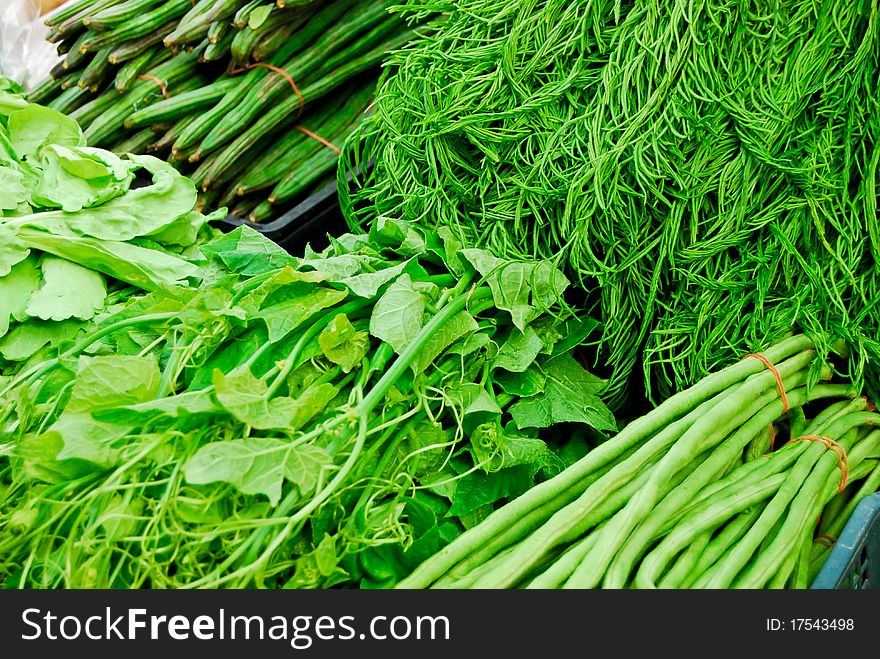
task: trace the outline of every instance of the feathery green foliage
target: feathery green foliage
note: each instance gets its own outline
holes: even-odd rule
[[[858,385],[868,375],[868,393],[877,396],[880,379],[880,300],[876,263],[880,248],[877,195],[880,129],[880,11],[877,0],[674,0],[545,0],[408,0],[404,11],[423,16],[442,11],[444,24],[398,52],[378,94],[373,117],[349,140],[339,174],[375,159],[375,165],[342,200],[351,226],[359,226],[376,214],[453,227],[466,240],[505,256],[557,257],[590,294],[587,307],[604,321],[599,357],[613,367],[609,394],[622,396],[641,360],[649,396],[663,398],[714,370],[795,330],[807,331],[825,357],[839,338],[849,344],[849,370]]]

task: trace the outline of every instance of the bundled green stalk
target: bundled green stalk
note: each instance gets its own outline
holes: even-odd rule
[[[551,588],[719,588],[808,587],[825,556],[814,540],[839,531],[856,502],[878,488],[880,476],[880,415],[869,410],[865,397],[854,397],[851,384],[807,384],[818,361],[811,339],[794,335],[769,348],[762,356],[776,364],[781,381],[757,359],[749,358],[708,376],[631,423],[610,440],[555,477],[543,483],[498,510],[421,565],[399,587],[503,588],[508,587]],[[829,368],[821,374],[822,381],[832,376]]]
[[[448,226],[469,243],[485,246],[500,254],[559,258],[567,273],[589,292],[588,307],[604,322],[598,360],[613,369],[610,391],[618,401],[634,390],[632,371],[644,368],[646,392],[659,401],[745,353],[763,348],[794,329],[807,332],[825,357],[838,337],[849,343],[851,375],[875,397],[880,393],[880,315],[877,264],[880,248],[878,209],[880,25],[877,0],[801,0],[779,3],[731,2],[727,0],[601,0],[596,2],[483,0],[409,0],[405,6],[412,17],[445,11],[444,22],[397,53],[377,95],[374,115],[349,142],[339,174],[375,160],[373,171],[359,180],[343,204],[352,228],[378,214],[418,219],[425,227]]]
[[[307,0],[285,3],[238,0],[117,0],[101,1],[83,0],[70,10],[49,17],[65,59],[52,71],[55,79],[39,85],[34,100],[71,114],[83,127],[90,146],[160,155],[192,178],[202,191],[201,207],[216,203],[248,209],[249,220],[260,221],[275,218],[295,201],[331,180],[343,141],[368,106],[386,52],[404,44],[412,34],[404,20],[388,12],[391,0]],[[247,166],[277,147],[282,150],[257,185],[246,185]]]

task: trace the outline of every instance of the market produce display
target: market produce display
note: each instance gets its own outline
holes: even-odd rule
[[[512,262],[460,244],[448,233],[429,240],[408,222],[380,219],[369,236],[339,235],[324,252],[293,257],[249,228],[205,240],[193,184],[164,162],[134,155],[128,162],[100,149],[81,146],[82,136],[74,120],[7,94],[9,163],[0,171],[23,182],[12,215],[2,217],[2,318],[12,328],[0,343],[0,581],[15,587],[136,587],[389,585],[499,505],[566,467],[617,426],[598,394],[606,384],[581,366],[572,351],[597,328],[589,317],[577,317],[562,298],[570,282],[548,262]],[[542,439],[543,429],[563,423],[574,429],[563,441]],[[154,184],[132,189],[133,171],[142,166],[154,173]],[[177,256],[166,247],[184,244],[193,248]],[[32,213],[39,204],[66,210]]]
[[[626,426],[620,433],[551,480],[540,484],[462,535],[417,569],[400,587],[657,588],[719,588],[808,587],[856,503],[880,486],[880,417],[864,397],[854,397],[848,384],[819,384],[807,388],[810,366],[817,360],[811,340],[798,335],[705,378]],[[821,377],[831,378],[830,368]]]
[[[876,0],[562,2],[495,0],[276,0],[72,0],[48,16],[49,38],[64,56],[50,78],[29,92],[0,76],[0,584],[7,588],[494,588],[808,588],[859,502],[880,489],[880,320],[878,182],[880,6]],[[341,228],[318,243],[280,246],[261,234],[272,227],[223,221],[229,212],[261,223],[331,182],[338,184]],[[310,225],[330,217],[313,209]]]
[[[398,55],[376,98],[375,111],[346,149],[347,166],[376,162],[343,205],[353,228],[377,214],[410,218],[425,226],[449,226],[469,244],[488,247],[501,256],[559,257],[565,273],[591,294],[587,310],[603,322],[597,361],[611,369],[611,392],[618,403],[642,385],[655,403],[747,352],[765,347],[796,327],[808,333],[826,358],[835,339],[845,339],[852,355],[847,367],[875,398],[880,394],[880,313],[876,264],[880,250],[878,210],[880,23],[875,0],[802,0],[780,3],[673,0],[519,2],[508,0],[407,1],[406,11],[415,17],[443,9],[443,27],[417,38]],[[644,386],[630,375],[643,370]]]
[[[584,429],[614,430],[614,419],[596,395],[604,384],[584,369],[569,352],[595,325],[575,319],[559,302],[566,281],[547,264],[505,263],[479,250],[461,249],[453,242],[430,247],[411,228],[392,222],[377,228],[374,240],[344,235],[326,252],[295,259],[244,227],[200,248],[210,260],[201,286],[131,296],[97,320],[78,341],[62,344],[60,357],[29,360],[26,369],[0,360],[0,426],[13,445],[10,481],[0,501],[6,532],[0,542],[6,584],[37,587],[324,586],[362,581],[378,585],[395,580],[501,502],[560,469],[588,450],[589,432],[548,446],[539,430],[563,421]],[[519,286],[524,275],[535,280],[533,286]]]
[[[260,222],[275,217],[293,201],[333,177],[341,143],[369,104],[385,53],[402,45],[413,33],[405,21],[389,11],[391,0],[298,0],[291,2],[237,0],[78,0],[49,16],[50,38],[65,56],[47,80],[34,91],[31,99],[67,113],[82,125],[89,144],[119,152],[150,153],[166,159],[192,178],[201,191],[200,208],[229,207],[234,215]]]

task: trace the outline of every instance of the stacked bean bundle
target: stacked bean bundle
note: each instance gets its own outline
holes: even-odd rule
[[[89,144],[120,152],[153,153],[166,158],[191,177],[202,190],[201,206],[231,206],[234,214],[262,221],[278,213],[278,209],[332,176],[343,139],[368,106],[385,52],[405,43],[410,33],[404,20],[388,13],[389,0],[280,0],[276,2],[236,0],[79,0],[48,18],[49,38],[66,57],[33,92],[32,100],[72,115],[84,128]]]
[[[541,484],[500,509],[421,565],[401,587],[653,588],[806,588],[824,561],[827,550],[861,498],[877,490],[880,479],[880,417],[863,396],[855,398],[849,385],[814,383],[818,363],[822,380],[832,374],[816,359],[813,343],[801,335],[784,340],[756,359],[747,359],[709,376],[628,425],[619,434],[552,479]],[[832,398],[843,399],[830,404],[820,402]]]

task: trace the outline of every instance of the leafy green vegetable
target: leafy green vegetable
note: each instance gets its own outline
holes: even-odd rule
[[[404,274],[388,288],[386,292],[377,301],[370,319],[370,334],[388,343],[399,355],[419,332],[423,326],[423,318],[425,303],[423,296],[415,289],[409,275]]]
[[[418,220],[437,254],[458,251],[484,276],[496,268],[493,259],[547,259],[581,287],[586,314],[598,319],[597,360],[611,369],[607,386],[615,406],[647,396],[659,402],[722,365],[762,349],[797,330],[810,334],[823,357],[844,352],[845,365],[873,398],[880,398],[880,313],[877,265],[880,254],[877,60],[880,49],[876,4],[862,1],[798,0],[777,3],[620,1],[405,0],[398,10],[412,20],[439,12],[438,29],[422,32],[392,57],[376,97],[375,109],[346,143],[338,173],[341,206],[350,227],[366,231],[377,216]],[[493,283],[497,306],[511,310],[521,332],[534,306],[517,285],[533,276],[521,265],[497,270]],[[542,282],[535,290],[559,290],[553,282]]]
[[[41,261],[40,266],[42,271],[43,283],[42,287],[33,293],[29,300],[26,310],[29,316],[46,320],[65,320],[71,318],[86,320],[92,318],[97,310],[101,309],[104,305],[107,292],[104,280],[101,274],[60,258],[46,256]]]
[[[369,336],[367,332],[357,330],[351,323],[345,314],[338,314],[319,335],[318,342],[325,357],[331,362],[340,366],[345,373],[350,372],[366,355],[369,349]]]
[[[96,583],[107,586],[224,586],[329,587],[333,585],[389,586],[494,509],[562,468],[559,436],[516,428],[514,411],[529,400],[540,407],[550,395],[579,396],[575,426],[590,432],[610,414],[595,392],[603,385],[567,354],[550,356],[576,323],[561,298],[551,299],[539,276],[516,282],[516,291],[492,288],[498,269],[485,278],[456,258],[455,270],[441,259],[413,225],[385,221],[372,241],[353,235],[337,236],[326,250],[293,259],[252,229],[242,227],[203,245],[189,258],[122,242],[72,234],[69,242],[29,227],[19,228],[18,237],[34,250],[57,251],[64,257],[88,245],[90,258],[104,253],[107,266],[114,254],[144,254],[143,266],[133,257],[126,267],[151,267],[154,281],[165,256],[186,264],[167,285],[139,289],[108,290],[106,303],[87,320],[18,322],[37,291],[58,286],[65,304],[50,309],[73,311],[67,288],[40,273],[38,257],[28,256],[1,282],[16,293],[6,312],[15,326],[0,341],[0,433],[11,449],[0,457],[0,475],[8,469],[15,493],[0,513],[0,524],[37,512],[49,519],[62,496],[67,519],[90,519],[102,529],[101,552],[120,569],[100,571]],[[0,577],[10,585],[37,584],[49,587],[76,583],[90,556],[79,549],[92,539],[77,532],[62,534],[51,520],[49,536],[28,530],[0,539]],[[18,572],[27,561],[39,568],[47,559],[38,547],[45,537],[69,568]],[[520,295],[531,307],[525,315],[496,301],[496,289],[504,302]],[[537,273],[553,266],[502,262],[499,268]],[[36,502],[24,494],[45,484],[58,488]],[[510,375],[524,380],[514,395]],[[557,404],[567,411],[574,406],[568,399]]]

